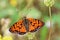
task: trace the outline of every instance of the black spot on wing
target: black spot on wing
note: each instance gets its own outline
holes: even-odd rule
[[[13,33],[14,31],[13,32],[11,28],[8,30]]]
[[[36,25],[31,25],[34,26]]]
[[[18,34],[22,35],[26,34],[26,32],[19,32]]]
[[[24,24],[19,24],[22,25]]]
[[[31,32],[35,32],[39,30],[40,28],[38,25],[36,29],[35,27],[35,29],[30,31]],[[34,26],[33,25],[33,27],[34,27]]]
[[[19,32],[17,30],[14,31]]]
[[[29,32],[36,32],[38,30],[36,29],[32,30]]]
[[[38,19],[38,25],[40,21]]]
[[[31,21],[30,23],[32,23]]]

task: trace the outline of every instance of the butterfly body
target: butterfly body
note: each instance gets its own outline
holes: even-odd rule
[[[13,33],[17,33],[21,35],[22,35],[28,32],[34,32],[40,29],[44,24],[45,23],[41,21],[36,19],[30,18],[26,18],[22,20],[20,20],[17,22],[11,27],[10,27],[9,31]]]
[[[29,20],[26,19],[25,18],[23,23],[28,33],[29,29],[28,30],[29,27]]]

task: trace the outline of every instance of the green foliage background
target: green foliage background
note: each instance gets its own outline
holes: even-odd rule
[[[21,19],[25,16],[27,17],[35,18],[36,19],[42,20],[46,24],[40,29],[40,31],[38,32],[38,34],[36,33],[36,35],[38,35],[38,36],[36,36],[36,39],[33,39],[33,40],[47,40],[48,39],[48,34],[49,34],[49,27],[48,26],[46,26],[47,21],[49,21],[50,17],[49,17],[49,11],[48,11],[48,7],[45,6],[44,4],[43,1],[40,0],[34,0],[33,2],[30,2],[30,0],[28,1],[28,0],[13,0],[16,1],[17,5],[14,4],[15,6],[13,6],[13,4],[10,4],[11,0],[9,1],[9,0],[0,0],[0,21],[2,18],[10,18],[11,19],[11,21],[8,27],[12,26],[14,23]],[[60,32],[57,33],[55,30],[57,30],[60,31],[59,29],[60,29],[60,0],[56,0],[54,5],[52,6],[52,21],[53,21],[53,30],[54,31],[53,34],[57,34],[52,36],[51,40],[60,40],[60,39],[58,39],[58,38],[54,39],[55,37],[54,36],[58,35],[58,33],[60,33]],[[55,28],[55,24],[57,23],[59,25],[57,26],[59,29],[54,29]],[[29,6],[26,6],[29,5]],[[4,6],[4,5],[6,5]],[[60,38],[60,36],[59,37]],[[1,26],[0,26],[1,27]],[[59,34],[60,35],[60,34]],[[58,37],[58,36],[57,36]],[[24,40],[24,39],[23,39]],[[27,40],[27,39],[26,40]]]

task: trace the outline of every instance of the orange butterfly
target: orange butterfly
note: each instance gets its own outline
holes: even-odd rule
[[[36,19],[30,18],[25,18],[24,20],[20,20],[13,25],[9,30],[9,31],[13,33],[17,33],[21,35],[22,35],[28,32],[35,32],[36,31],[44,25],[44,22],[41,21]]]

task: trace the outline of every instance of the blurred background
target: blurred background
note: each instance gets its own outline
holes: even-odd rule
[[[49,34],[50,30],[49,32],[50,26],[50,19],[49,12],[48,3],[47,6],[44,4],[44,0],[0,0],[0,40],[48,40]],[[41,20],[46,24],[41,28],[40,29],[38,32],[34,33],[30,34],[32,33],[27,33],[27,35],[23,35],[23,36],[10,33],[9,30],[10,27],[16,22],[24,17],[25,16],[28,18],[32,18]],[[51,5],[54,4],[51,8],[52,18],[52,31],[51,29],[52,32],[51,33],[50,40],[60,40],[60,0],[53,0],[56,2],[52,3],[51,4]]]

